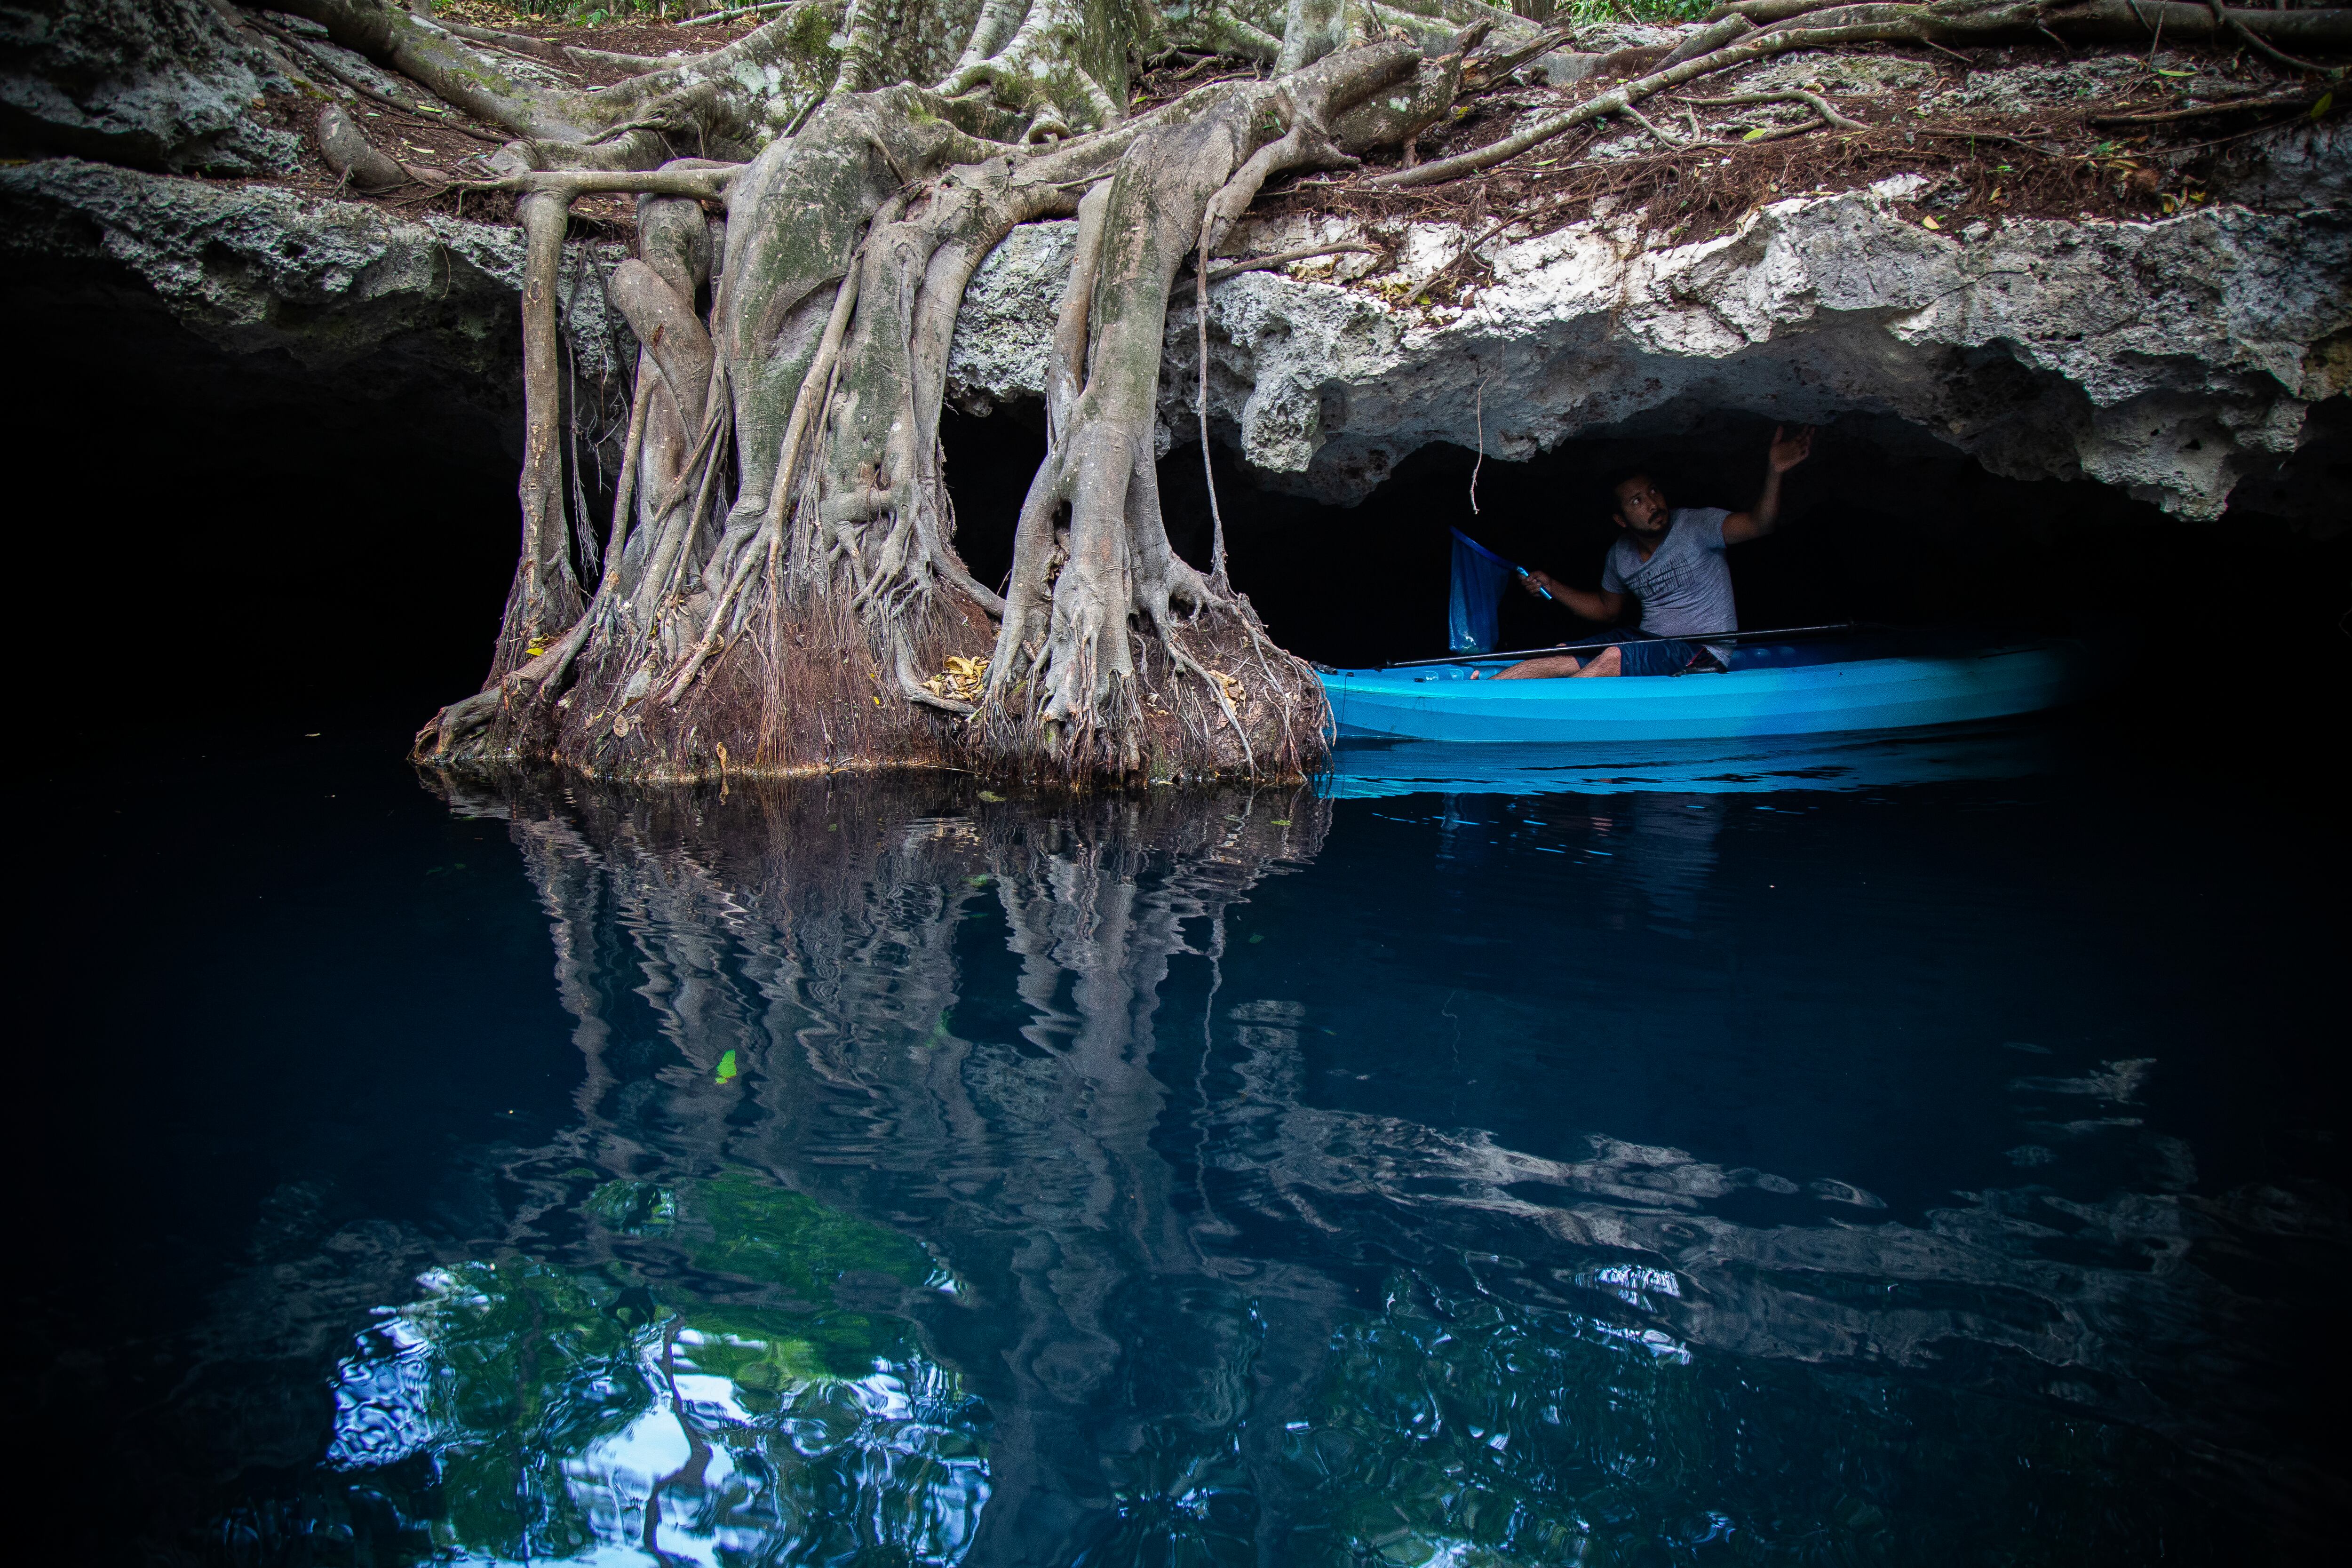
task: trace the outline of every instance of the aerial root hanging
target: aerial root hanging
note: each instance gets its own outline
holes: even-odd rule
[[[803,380],[788,422],[775,477],[753,545],[746,552],[709,614],[707,625],[692,653],[664,692],[664,701],[675,703],[693,681],[730,625],[733,606],[755,574],[782,554],[783,524],[813,410],[830,399],[840,346],[857,298],[862,251],[853,258],[849,269],[836,288],[835,301],[815,358]]]

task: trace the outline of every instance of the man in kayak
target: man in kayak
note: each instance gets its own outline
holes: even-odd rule
[[[1616,523],[1622,531],[1607,552],[1599,593],[1573,588],[1540,570],[1528,570],[1520,580],[1531,594],[1547,595],[1580,617],[1612,626],[1622,614],[1628,594],[1641,602],[1640,632],[1608,631],[1588,640],[1614,642],[1587,661],[1565,655],[1530,658],[1499,672],[1494,679],[1675,675],[1723,670],[1728,647],[1705,645],[1704,636],[1738,628],[1733,585],[1724,552],[1727,546],[1769,534],[1778,522],[1782,476],[1809,456],[1811,430],[1801,426],[1794,435],[1776,426],[1761,495],[1752,510],[1735,513],[1714,508],[1672,509],[1646,472],[1630,474],[1614,487]]]

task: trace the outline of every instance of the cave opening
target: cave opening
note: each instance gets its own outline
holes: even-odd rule
[[[1897,626],[1966,625],[2116,639],[2136,651],[2126,703],[2170,705],[2193,693],[2209,725],[2231,712],[2262,726],[2319,695],[2336,701],[2352,666],[2345,617],[2352,595],[2352,531],[2315,529],[2241,503],[2216,522],[2186,521],[2097,482],[2003,479],[1923,431],[1890,419],[1851,415],[1820,429],[1811,459],[1787,477],[1780,529],[1731,552],[1742,625],[1755,629],[1853,621]],[[1223,443],[1212,445],[1233,575],[1283,647],[1341,668],[1444,654],[1452,527],[1512,560],[1593,588],[1615,530],[1608,482],[1629,467],[1649,468],[1674,504],[1743,510],[1756,501],[1773,421],[1730,412],[1700,414],[1666,431],[1574,439],[1527,461],[1507,461],[1444,444],[1407,454],[1370,495],[1351,508],[1274,489],[1252,477]],[[979,417],[949,409],[941,431],[961,548],[982,581],[1001,583],[1010,562],[1013,520],[1045,446],[1041,412],[1018,404]],[[1208,563],[1211,522],[1198,446],[1180,446],[1160,460],[1158,479],[1173,545],[1197,566]],[[1504,595],[1500,646],[1534,648],[1585,634],[1591,625],[1522,593]],[[2246,681],[2246,658],[2260,659],[2263,680]]]
[[[34,647],[59,651],[60,668],[34,691],[35,707],[84,747],[137,749],[150,736],[414,725],[480,683],[514,566],[521,420],[504,386],[471,386],[450,373],[436,343],[395,342],[349,363],[304,364],[282,351],[232,353],[180,324],[137,279],[79,268],[68,275],[17,274],[0,293],[0,311],[18,326],[28,363],[41,366],[37,395],[18,396],[7,423],[18,442],[22,539],[42,590],[30,605]]]

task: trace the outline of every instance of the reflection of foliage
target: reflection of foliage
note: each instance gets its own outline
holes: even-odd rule
[[[1311,1417],[1286,1433],[1283,1466],[1299,1531],[1297,1561],[1400,1564],[1679,1561],[1707,1542],[1730,1548],[1727,1560],[1938,1562],[2065,1559],[2135,1537],[2152,1560],[2166,1528],[2176,1551],[2197,1531],[2159,1492],[2161,1467],[2126,1451],[2158,1440],[2036,1405],[1854,1375],[1843,1380],[1847,1422],[1824,1429],[1818,1372],[1743,1357],[1689,1354],[1664,1336],[1629,1335],[1601,1314],[1399,1287],[1383,1312],[1341,1323]],[[1968,1477],[1975,1495],[1903,1485],[1904,1476]],[[1985,1453],[2015,1457],[2010,1466],[1985,1466]]]
[[[676,1236],[693,1268],[648,1269],[659,1283],[637,1283],[625,1262],[569,1270],[530,1259],[466,1263],[423,1277],[424,1294],[365,1336],[341,1370],[331,1463],[354,1476],[351,1519],[381,1561],[454,1550],[507,1560],[576,1556],[600,1547],[686,1546],[704,1556],[724,1544],[730,1563],[801,1562],[877,1553],[888,1561],[942,1561],[961,1554],[985,1492],[984,1467],[956,1378],[926,1361],[906,1323],[877,1310],[933,1276],[929,1258],[901,1236],[837,1215],[799,1194],[732,1175],[669,1189],[620,1181],[601,1185],[584,1206],[614,1232]],[[373,1538],[388,1504],[391,1516],[429,1520],[430,1546],[411,1529]]]
[[[583,1205],[583,1209],[609,1229],[626,1235],[639,1235],[672,1224],[676,1218],[676,1194],[668,1188],[654,1183],[615,1180],[600,1184]]]
[[[698,1267],[740,1278],[785,1287],[813,1300],[829,1300],[838,1281],[850,1275],[888,1278],[908,1288],[921,1286],[934,1269],[922,1247],[900,1234],[841,1215],[800,1194],[732,1173],[695,1185],[689,1208],[697,1237],[692,1257]]]
[[[2167,1480],[2159,1437],[2045,1404],[1982,1393],[1982,1366],[1963,1363],[1943,1383],[1690,1349],[1663,1331],[1628,1326],[1651,1314],[1627,1277],[1664,1275],[1619,1266],[1577,1275],[1569,1297],[1540,1304],[1401,1275],[1381,1310],[1343,1313],[1333,1328],[1319,1376],[1297,1404],[1227,1412],[1223,1422],[1160,1418],[1132,1429],[1105,1473],[1118,1501],[1116,1537],[1085,1562],[1255,1563],[1268,1521],[1295,1568],[1489,1568],[1525,1563],[2138,1562],[2171,1555],[2229,1561],[2222,1531],[2233,1525]],[[1272,1451],[1255,1454],[1253,1430],[1273,1419]]]
[[[1596,1521],[1625,1521],[1654,1514],[1637,1539],[1654,1539],[1660,1502],[1677,1501],[1696,1541],[1712,1529],[1694,1487],[1705,1475],[1666,1429],[1698,1426],[1698,1384],[1680,1349],[1618,1336],[1599,1321],[1513,1310],[1485,1297],[1421,1308],[1400,1288],[1382,1314],[1342,1326],[1315,1419],[1294,1434],[1285,1458],[1328,1504],[1335,1534],[1385,1562],[1470,1563],[1575,1559]]]
[[[899,1234],[836,1214],[802,1194],[731,1173],[692,1187],[684,1234],[690,1263],[698,1271],[768,1288],[753,1305],[706,1305],[695,1313],[696,1321],[772,1344],[795,1346],[808,1374],[856,1379],[870,1372],[878,1361],[899,1362],[918,1353],[903,1321],[845,1308],[844,1296],[887,1307],[902,1289],[920,1288],[935,1273],[931,1259],[914,1243]]]
[[[591,1543],[589,1526],[560,1472],[562,1459],[622,1430],[654,1405],[643,1362],[651,1310],[601,1274],[572,1275],[531,1262],[469,1263],[423,1276],[424,1295],[361,1342],[360,1352],[345,1361],[337,1390],[336,1434],[328,1458],[344,1468],[374,1468],[425,1453],[435,1460],[449,1530],[461,1541],[501,1556],[572,1554]]]

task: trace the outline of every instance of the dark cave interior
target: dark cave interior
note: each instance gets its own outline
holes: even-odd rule
[[[41,696],[86,742],[131,744],[135,734],[415,722],[479,682],[511,574],[519,535],[515,493],[520,420],[466,401],[395,354],[330,371],[303,366],[282,353],[230,354],[181,326],[144,290],[28,279],[0,289],[0,308],[43,371],[35,388],[23,379],[7,423],[18,444],[36,573],[49,585],[34,610],[41,646],[64,651],[66,668]]]
[[[146,296],[62,292],[28,283],[0,294],[42,373],[15,411],[37,569],[50,585],[35,606],[35,647],[62,649],[65,668],[37,698],[87,743],[129,745],[156,731],[412,725],[478,684],[513,565],[520,418],[388,363],[312,370],[281,354],[228,354],[179,326]],[[2185,681],[2263,725],[2352,675],[2352,532],[2330,538],[2239,508],[2219,524],[2184,523],[2096,484],[2004,480],[1923,437],[1854,416],[1827,427],[1789,484],[1781,531],[1734,553],[1743,624],[1756,627],[1848,620],[1985,623],[2133,637],[2141,646],[2139,694],[2176,702]],[[1328,664],[1367,663],[1443,652],[1451,524],[1507,556],[1591,585],[1612,533],[1603,477],[1633,462],[1650,466],[1675,502],[1742,508],[1754,500],[1769,422],[1727,413],[1692,417],[1670,437],[1574,441],[1528,462],[1505,462],[1446,446],[1413,453],[1366,502],[1346,510],[1257,488],[1222,445],[1215,452],[1234,575],[1284,646]],[[983,582],[1003,579],[1013,520],[1045,444],[1035,412],[1014,407],[981,418],[949,410],[942,431],[961,548]],[[1181,447],[1160,462],[1162,498],[1179,551],[1205,563],[1209,517],[1197,447]],[[1503,646],[1541,647],[1586,629],[1555,606],[1507,594]],[[2259,684],[2237,680],[2237,648],[2284,677]]]
[[[2296,562],[2281,627],[2326,628],[2345,610],[2352,540],[2318,541],[2283,520],[2237,510],[2218,524],[2184,523],[2105,486],[1999,479],[1970,459],[1890,421],[1854,416],[1821,430],[1811,459],[1787,479],[1780,531],[1732,554],[1743,626],[1766,628],[1854,620],[1903,625],[1965,623],[2057,631],[2147,635],[2225,616],[2212,605],[2226,540]],[[1232,574],[1285,647],[1328,664],[1357,665],[1444,653],[1453,527],[1502,554],[1583,587],[1597,587],[1602,558],[1615,533],[1608,482],[1633,467],[1649,468],[1675,504],[1743,509],[1755,503],[1773,423],[1758,416],[1701,414],[1674,436],[1580,438],[1527,462],[1502,462],[1446,444],[1416,451],[1362,504],[1346,509],[1257,488],[1223,445],[1215,448],[1217,494],[1227,522]],[[1001,582],[1009,563],[1012,520],[1045,446],[1036,416],[1015,408],[980,421],[950,411],[942,428],[961,548],[982,579]],[[1207,562],[1211,519],[1197,445],[1174,449],[1159,465],[1160,493],[1175,547],[1198,565]],[[1541,647],[1591,629],[1561,608],[1517,593],[1504,595],[1503,647]]]

